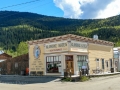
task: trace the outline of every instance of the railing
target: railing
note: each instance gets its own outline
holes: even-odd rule
[[[103,70],[101,69],[94,69],[92,70],[94,74],[99,74],[103,73]]]

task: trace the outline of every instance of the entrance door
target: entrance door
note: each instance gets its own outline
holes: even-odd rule
[[[73,56],[66,56],[66,60],[65,58],[66,64],[66,68],[69,73],[71,70],[71,74],[74,74],[74,67]]]

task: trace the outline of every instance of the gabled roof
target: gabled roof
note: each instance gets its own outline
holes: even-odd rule
[[[8,57],[12,57],[12,56],[5,53],[1,53],[3,54],[0,54],[1,57],[3,55]]]
[[[28,57],[28,53],[26,54],[22,54],[24,55],[17,56],[13,58],[7,59],[10,60],[14,60],[19,61],[23,60],[28,61],[29,60]]]
[[[92,43],[105,45],[112,46],[114,46],[114,43],[112,42],[101,40],[97,39],[99,40],[96,40],[92,38],[85,37],[71,34],[66,34],[68,35],[65,35],[54,37],[42,39],[30,41],[28,41],[28,44],[32,45],[30,44],[36,44],[47,43],[59,41],[68,40],[74,40],[79,41]]]
[[[12,58],[12,56],[5,53],[1,53],[3,54],[0,54],[0,59],[3,59]]]

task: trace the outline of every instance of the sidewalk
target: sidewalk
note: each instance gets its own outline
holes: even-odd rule
[[[109,73],[105,72],[104,73],[98,74],[93,74],[89,75],[91,77],[103,76],[107,76],[120,74],[120,72]],[[74,77],[79,77],[79,75],[72,75],[71,77],[76,78]],[[62,76],[60,77],[65,77],[63,76]],[[89,76],[87,75],[85,75],[87,76]]]
[[[105,73],[97,74],[92,74],[89,76],[93,77],[102,76],[107,76],[120,74],[120,72],[116,72],[112,73],[104,72]]]

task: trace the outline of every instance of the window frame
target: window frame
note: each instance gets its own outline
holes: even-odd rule
[[[113,66],[113,59],[109,59],[110,63],[110,68],[114,67]]]
[[[100,59],[98,58],[95,59],[96,63],[96,68],[99,69],[99,63]]]
[[[101,59],[102,65],[102,69],[105,69],[105,62],[104,58]]]
[[[53,68],[54,64],[61,64],[62,62],[63,61],[58,59],[61,59],[61,55],[56,55],[58,56],[53,55],[55,56],[46,56],[46,72],[49,73],[49,71],[47,70],[49,63],[51,67],[52,66]],[[55,72],[50,72],[53,73]],[[57,67],[58,69],[58,66]],[[59,72],[59,71],[58,70],[58,72]],[[56,73],[57,73],[57,72],[56,71]]]
[[[109,66],[108,61],[106,61],[106,66],[108,69]]]

